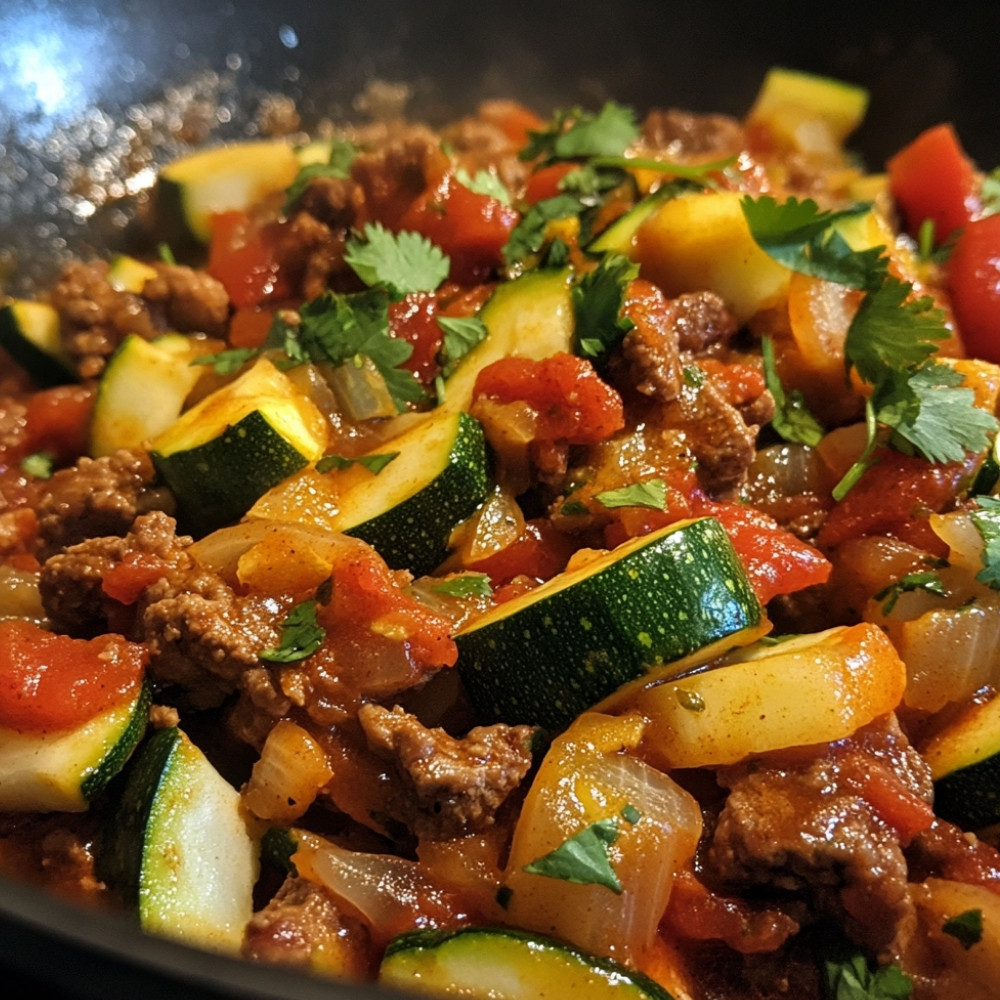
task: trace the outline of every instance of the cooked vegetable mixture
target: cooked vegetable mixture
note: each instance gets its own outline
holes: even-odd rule
[[[74,261],[38,300],[3,300],[0,331],[0,870],[87,905],[132,913],[144,930],[258,962],[440,995],[728,1000],[994,997],[1000,977],[1000,496],[1000,208],[999,179],[974,165],[948,123],[929,129],[872,173],[846,151],[868,96],[850,84],[775,68],[742,119],[669,110],[563,109],[547,119],[498,100],[440,131],[393,119],[337,128],[309,142],[264,140],[194,152],[164,167],[144,207],[150,253]]]

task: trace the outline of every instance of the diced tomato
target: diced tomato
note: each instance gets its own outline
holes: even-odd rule
[[[228,337],[229,345],[233,348],[256,348],[262,346],[266,340],[274,319],[274,313],[270,310],[252,306],[238,308],[234,313],[230,322]]]
[[[697,361],[698,366],[707,373],[722,391],[728,403],[738,407],[758,398],[766,389],[763,372],[757,367],[741,363],[726,363],[714,358],[704,358]]]
[[[975,167],[965,153],[951,124],[941,124],[924,131],[912,142],[890,158],[887,164],[891,193],[904,214],[909,232],[914,236],[925,219],[934,222],[936,243],[943,243],[952,233],[966,225],[980,208]]]
[[[528,143],[529,132],[542,130],[546,124],[538,114],[518,102],[511,100],[490,100],[480,106],[479,115],[483,119],[492,123],[501,129],[516,149],[524,147]]]
[[[424,385],[431,384],[440,371],[438,356],[443,342],[443,331],[437,320],[439,309],[437,296],[432,292],[409,293],[400,301],[391,303],[389,307],[389,322],[392,335],[413,345],[413,352],[402,366],[411,372]]]
[[[905,786],[898,776],[887,768],[877,765],[869,758],[865,758],[862,765],[847,775],[857,786],[861,794],[879,818],[896,831],[902,843],[907,844],[919,833],[930,828],[935,818],[932,806]]]
[[[757,509],[735,503],[719,503],[705,500],[696,513],[714,516],[721,522],[742,562],[759,600],[765,605],[775,596],[789,594],[827,581],[832,568],[831,563],[813,546],[780,527],[776,521]]]
[[[25,433],[19,458],[42,451],[50,453],[58,464],[67,464],[86,452],[88,447],[90,418],[96,394],[93,386],[67,385],[50,388],[33,394],[26,400]]]
[[[889,535],[943,557],[947,556],[947,548],[929,527],[929,513],[942,511],[954,498],[960,482],[969,472],[961,463],[937,465],[918,457],[887,450],[879,453],[877,462],[866,470],[858,482],[842,500],[833,505],[817,537],[817,544],[823,549],[834,547],[849,539],[870,535]]]
[[[501,403],[524,401],[537,413],[536,441],[564,441],[574,445],[600,442],[624,426],[623,400],[616,391],[601,379],[589,361],[563,353],[539,361],[513,356],[501,359],[481,370],[475,385],[474,397],[487,396]]]
[[[291,289],[280,265],[276,247],[277,239],[282,223],[274,222],[261,226],[255,225],[248,215],[240,210],[213,214],[211,222],[212,234],[206,271],[223,284],[234,306],[238,308],[255,306],[268,299],[280,300],[290,296]]]
[[[115,634],[84,640],[51,633],[32,623],[21,620],[0,621],[0,726],[22,732],[60,731],[78,726],[133,697],[142,681],[148,655],[144,647]]]
[[[956,242],[947,263],[947,280],[951,295],[951,306],[958,325],[961,339],[969,356],[1000,364],[1000,215],[992,215],[968,222]]]
[[[563,570],[578,545],[571,538],[554,528],[548,518],[538,518],[527,521],[521,535],[510,544],[495,554],[468,565],[467,569],[487,574],[494,589],[508,583],[516,577],[523,576],[539,581],[547,580]]]
[[[106,570],[102,576],[101,585],[103,591],[107,596],[124,605],[132,605],[149,585],[162,578],[170,568],[167,562],[153,554],[139,551],[127,552],[123,559]]]
[[[412,203],[399,222],[399,229],[419,232],[441,248],[451,259],[450,278],[461,284],[476,284],[488,279],[503,262],[502,250],[519,218],[516,210],[495,197],[475,192],[457,180],[453,171],[447,171]]]
[[[580,166],[574,162],[559,162],[541,168],[528,177],[525,193],[525,200],[529,205],[533,205],[540,201],[554,197],[560,193],[560,184],[564,177]]]

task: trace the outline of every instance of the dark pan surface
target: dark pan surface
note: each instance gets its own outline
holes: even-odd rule
[[[355,117],[354,99],[371,77],[409,85],[411,115],[437,123],[471,110],[482,97],[513,96],[544,112],[576,102],[593,107],[609,97],[643,110],[653,105],[743,114],[768,66],[779,64],[832,75],[868,86],[873,97],[869,117],[852,142],[872,170],[923,128],[950,119],[981,168],[1000,165],[1000,81],[994,58],[1000,7],[987,2],[941,5],[847,0],[838,4],[596,0],[475,3],[446,0],[344,2],[340,0],[86,0],[3,0],[0,4],[0,286],[13,293],[51,272],[61,256],[125,239],[127,215],[114,200],[89,197],[82,171],[108,185],[117,176],[132,133],[144,126],[167,133],[164,109],[205,98],[224,110],[207,134],[212,140],[251,135],[262,97],[278,93],[294,99],[307,127],[320,119]],[[339,998],[381,995],[372,988],[344,987],[205,955],[146,937],[118,920],[62,905],[21,886],[0,883],[0,982],[5,996],[46,995],[71,1000],[257,998]],[[157,152],[159,162],[171,153],[166,145]]]

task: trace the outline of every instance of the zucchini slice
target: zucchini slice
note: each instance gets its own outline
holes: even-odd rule
[[[134,699],[107,711],[72,730],[39,734],[0,729],[0,811],[17,812],[85,812],[91,801],[123,767],[146,731],[151,697],[148,682],[140,686]]]
[[[480,1000],[533,1000],[540,997],[572,997],[578,1000],[671,1000],[670,994],[650,978],[611,960],[593,956],[555,939],[503,927],[464,927],[455,931],[413,931],[389,941],[378,975],[379,984],[432,996],[458,996]]]
[[[564,271],[531,271],[510,282],[500,284],[479,312],[479,317],[487,329],[487,336],[462,358],[455,370],[446,381],[442,406],[452,412],[468,409],[479,372],[496,361],[511,355],[540,361],[557,353],[572,351],[574,316],[570,292],[569,273]]]
[[[13,359],[27,371],[41,388],[73,383],[79,380],[74,363],[64,352],[61,344],[59,315],[55,308],[47,303],[21,299],[10,302],[0,309],[0,347],[6,349]]]
[[[109,284],[118,291],[127,292],[137,295],[141,294],[147,282],[156,277],[157,273],[153,267],[127,254],[117,254],[109,261],[108,280]]]
[[[935,811],[939,816],[968,830],[977,830],[1000,822],[1000,696],[971,706],[928,741],[922,752],[931,768],[935,791]]]
[[[271,193],[281,191],[290,185],[299,169],[299,162],[292,144],[279,141],[242,142],[213,148],[182,157],[166,165],[159,173],[153,195],[153,227],[158,239],[165,241],[175,252],[195,249],[208,243],[211,235],[211,216],[216,213],[245,209]]]
[[[253,907],[252,894],[258,871],[258,847],[243,818],[239,795],[180,728],[170,727],[155,731],[139,748],[129,766],[124,789],[100,843],[97,858],[99,876],[121,892],[127,904],[136,909],[142,929],[201,948],[237,953]]]
[[[676,190],[668,184],[638,201],[633,207],[604,230],[586,247],[589,253],[617,252],[631,258],[634,238],[640,226],[664,203],[677,195]]]
[[[627,542],[553,578],[525,594],[497,606],[470,622],[454,636],[459,652],[458,669],[474,705],[486,720],[559,728],[615,690],[658,665],[680,662],[677,667],[688,666],[694,653],[702,663],[732,647],[752,642],[770,627],[726,532],[715,518],[702,518],[678,523]]]
[[[263,493],[322,455],[330,435],[327,422],[313,402],[267,359],[261,358],[239,378],[204,398],[150,442],[151,458],[158,472],[175,495],[183,528],[199,536],[240,519]]]
[[[150,342],[135,334],[130,334],[122,342],[109,360],[101,377],[91,421],[90,452],[95,457],[111,453],[120,448],[138,448],[172,425],[180,415],[186,399],[206,369],[191,366],[192,359],[208,350],[181,334],[169,334]]]

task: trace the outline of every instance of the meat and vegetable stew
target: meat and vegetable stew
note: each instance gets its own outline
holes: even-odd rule
[[[38,299],[7,298],[0,314],[0,870],[91,907],[131,913],[146,931],[255,962],[435,994],[521,998],[552,995],[690,1000],[991,997],[1000,971],[1000,663],[1000,456],[996,449],[1000,348],[998,179],[973,164],[947,122],[926,131],[872,173],[848,151],[868,96],[852,84],[775,68],[742,119],[664,109],[642,119],[618,103],[542,116],[502,99],[437,132],[392,114],[325,132],[193,151],[163,168],[144,208],[151,253],[73,261]]]

